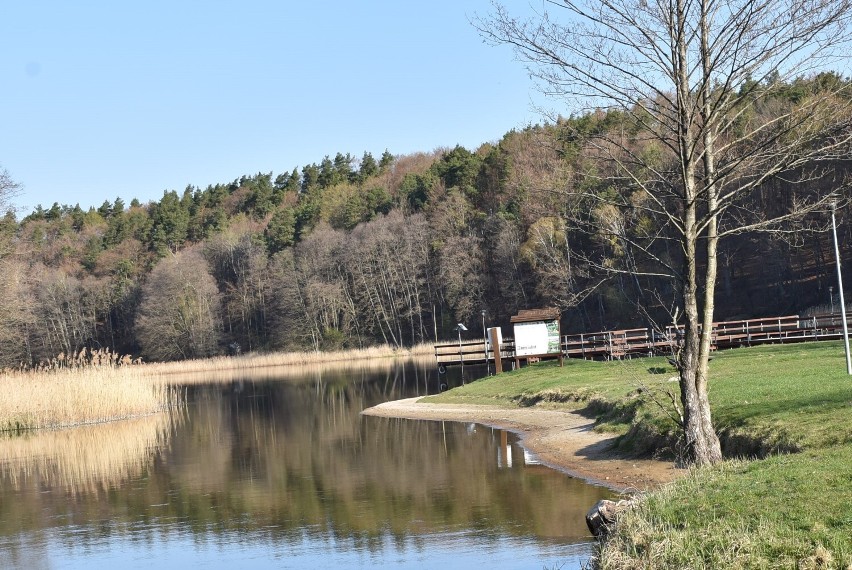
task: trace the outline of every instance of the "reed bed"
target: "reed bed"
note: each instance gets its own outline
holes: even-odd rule
[[[158,412],[179,404],[180,399],[175,389],[162,382],[156,381],[156,370],[147,370],[145,366],[125,367],[97,367],[28,372],[14,372],[0,375],[0,431],[20,431],[43,428],[51,429],[118,420],[147,415]]]
[[[159,450],[166,446],[173,422],[181,420],[182,415],[160,413],[126,421],[84,426],[72,429],[31,432],[19,437],[0,438],[1,476],[17,489],[35,483],[44,483],[56,488],[60,486],[75,495],[105,491],[141,474],[148,468]]]
[[[435,364],[434,356],[430,354],[405,357],[399,356],[395,358],[341,360],[283,365],[277,364],[257,366],[253,361],[243,367],[233,363],[217,368],[210,367],[190,368],[183,370],[175,369],[165,374],[159,375],[160,381],[172,385],[185,385],[207,383],[231,382],[241,380],[272,380],[286,378],[294,378],[313,377],[319,379],[331,373],[342,372],[357,372],[367,371],[373,373],[389,372],[402,361],[413,362],[423,367]],[[159,365],[144,365],[153,369]]]
[[[383,346],[332,352],[301,352],[254,354],[198,360],[125,366],[119,361],[98,365],[78,366],[61,365],[35,370],[3,371],[0,375],[0,432],[21,432],[34,429],[52,429],[106,422],[148,415],[181,405],[182,399],[174,384],[233,380],[248,377],[280,377],[349,369],[373,369],[391,366],[399,359],[433,359],[433,345],[423,344],[407,349]]]
[[[174,374],[209,373],[219,371],[270,368],[288,368],[314,365],[319,366],[326,366],[330,364],[341,364],[345,367],[353,365],[357,362],[362,363],[384,361],[402,358],[434,358],[434,347],[430,344],[421,344],[410,348],[400,348],[384,345],[359,349],[325,352],[307,351],[295,352],[253,353],[235,356],[146,364],[143,368],[165,375]]]

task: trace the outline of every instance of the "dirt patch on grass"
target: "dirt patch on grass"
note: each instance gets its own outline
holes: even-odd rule
[[[411,398],[381,404],[363,411],[365,415],[425,420],[436,420],[473,422],[518,432],[521,436],[523,445],[545,463],[570,474],[619,491],[642,491],[655,488],[686,473],[683,469],[678,469],[669,461],[629,458],[612,450],[615,437],[593,431],[594,421],[575,412],[526,408],[504,408],[496,406],[457,404],[435,404],[419,402],[420,398]]]

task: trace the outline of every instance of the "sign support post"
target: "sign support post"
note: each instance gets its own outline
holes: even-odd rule
[[[495,327],[490,329],[490,338],[492,350],[494,355],[495,371],[495,375],[501,374],[503,370],[502,365],[501,349],[499,335],[499,329]]]

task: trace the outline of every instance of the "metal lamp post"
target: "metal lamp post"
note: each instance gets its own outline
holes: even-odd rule
[[[852,359],[850,359],[850,348],[849,344],[846,311],[842,278],[840,256],[838,243],[835,216],[836,206],[836,202],[832,202],[832,225],[838,282],[839,298],[841,313],[847,370],[848,375],[852,375]]]
[[[833,315],[834,313],[833,291],[833,286],[829,286],[828,289],[829,289],[830,301],[830,314]]]
[[[484,355],[486,367],[486,375],[490,375],[490,370],[488,358],[488,344],[486,326],[485,324],[486,310],[482,309],[481,313],[482,319],[483,336],[484,350]]]
[[[459,353],[461,365],[461,374],[462,384],[465,385],[464,374],[464,361],[462,349],[461,338],[461,332],[469,330],[462,323],[458,323],[456,329],[458,333]]]

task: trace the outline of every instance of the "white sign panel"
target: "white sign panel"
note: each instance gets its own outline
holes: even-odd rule
[[[515,350],[516,356],[525,356],[555,354],[560,353],[559,330],[558,321],[539,321],[514,324]]]

